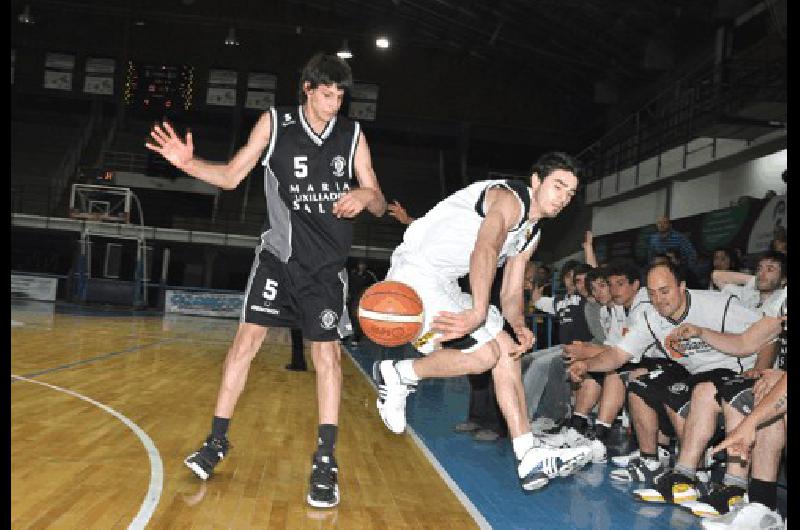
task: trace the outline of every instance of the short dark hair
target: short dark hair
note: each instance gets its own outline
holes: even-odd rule
[[[658,267],[663,267],[668,269],[672,274],[675,278],[677,283],[685,281],[685,278],[681,268],[670,261],[664,263],[650,264],[646,272],[645,277],[646,279],[651,271]]]
[[[577,159],[565,153],[556,151],[545,153],[538,158],[531,168],[530,175],[536,173],[541,181],[553,172],[557,170],[563,170],[568,171],[574,174],[576,178],[580,179],[580,174],[581,169],[580,164]]]
[[[563,284],[564,279],[569,272],[573,272],[580,266],[580,262],[576,260],[568,260],[563,264],[561,268],[559,277]]]
[[[786,265],[787,267],[787,262],[786,255],[781,252],[773,250],[767,250],[759,255],[756,264],[757,268],[761,261],[768,260],[777,262],[781,268],[781,278],[786,278],[787,274]]]
[[[351,67],[342,59],[333,55],[327,55],[323,53],[317,53],[309,59],[302,71],[300,80],[299,93],[300,103],[306,103],[306,95],[303,89],[305,82],[309,83],[311,89],[316,88],[320,85],[337,85],[337,87],[346,91],[350,89],[353,83]]]
[[[585,263],[581,263],[583,264],[578,265],[575,270],[575,275],[582,274],[586,274],[594,268],[590,265]]]
[[[614,276],[625,276],[631,285],[634,281],[641,281],[641,274],[639,268],[633,263],[629,261],[618,261],[609,265],[607,269],[607,277]]]
[[[593,295],[592,283],[597,280],[602,279],[607,280],[607,269],[603,267],[595,267],[587,272],[586,279],[586,287],[590,295]]]

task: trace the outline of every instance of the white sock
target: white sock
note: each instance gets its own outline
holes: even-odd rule
[[[611,424],[605,422],[599,421],[597,421],[596,420],[595,425],[601,425],[606,427],[610,429],[611,428]]]
[[[585,414],[583,414],[578,412],[574,412],[573,415],[576,416],[580,417],[587,420],[588,423],[588,416]]]
[[[400,375],[402,382],[407,383],[417,383],[421,378],[414,372],[413,367],[413,363],[414,359],[406,359],[404,360],[398,361],[395,365],[396,370]]]
[[[521,460],[527,451],[534,446],[534,438],[532,433],[529,432],[512,439],[512,444],[515,455],[517,460]]]

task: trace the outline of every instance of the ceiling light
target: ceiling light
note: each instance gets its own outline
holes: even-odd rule
[[[375,43],[376,47],[380,48],[381,49],[388,49],[390,46],[390,42],[387,36],[380,36],[378,38],[377,36]]]
[[[236,36],[235,28],[232,25],[229,29],[227,36],[224,42],[225,46],[239,46],[240,44]]]
[[[339,58],[344,59],[351,59],[353,56],[352,52],[349,48],[347,40],[345,40],[340,50],[336,54]]]
[[[25,24],[35,24],[35,20],[30,12],[30,5],[26,4],[22,12],[18,16],[18,22]]]

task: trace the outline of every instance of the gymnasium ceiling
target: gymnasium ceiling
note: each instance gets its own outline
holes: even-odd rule
[[[716,28],[757,4],[757,0],[291,0],[280,1],[218,0],[15,0],[11,1],[12,40],[45,47],[50,40],[65,49],[73,44],[84,49],[106,48],[112,53],[127,45],[152,54],[176,52],[213,57],[217,63],[229,62],[234,53],[252,56],[281,48],[338,50],[346,38],[355,56],[351,62],[357,74],[366,70],[372,83],[395,83],[398,75],[413,76],[413,85],[432,91],[468,85],[480,98],[460,101],[462,108],[507,98],[504,88],[527,84],[544,106],[560,106],[560,113],[498,111],[498,121],[524,127],[536,119],[543,128],[592,130],[605,119],[609,106],[638,99],[632,96],[658,84],[659,80],[712,52]],[[241,46],[229,51],[222,43],[230,27],[235,27]],[[383,32],[393,40],[391,50],[375,51],[373,38]],[[16,18],[27,4],[38,24],[24,27]],[[407,58],[383,69],[379,64],[391,55]],[[423,107],[416,114],[436,118],[434,109]],[[453,110],[441,105],[443,116],[453,118]]]

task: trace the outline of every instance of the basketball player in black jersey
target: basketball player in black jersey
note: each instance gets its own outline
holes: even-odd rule
[[[237,333],[226,357],[212,424],[212,431],[201,448],[184,461],[199,478],[206,480],[228,451],[227,430],[236,402],[245,385],[249,367],[271,327],[299,328],[312,345],[312,356],[316,370],[319,419],[318,449],[314,454],[307,502],[314,507],[332,507],[339,503],[338,468],[334,455],[342,381],[340,339],[352,332],[345,303],[347,289],[345,264],[352,240],[352,218],[365,209],[377,217],[382,216],[387,206],[371,164],[370,150],[358,123],[338,115],[345,91],[353,84],[349,65],[335,56],[317,54],[305,65],[300,82],[300,106],[268,109],[257,121],[245,146],[227,163],[208,162],[194,157],[191,131],[183,141],[168,123],[155,126],[151,132],[153,142],[145,145],[189,175],[222,188],[233,190],[259,162],[263,167],[267,215],[245,292],[245,300]]]

